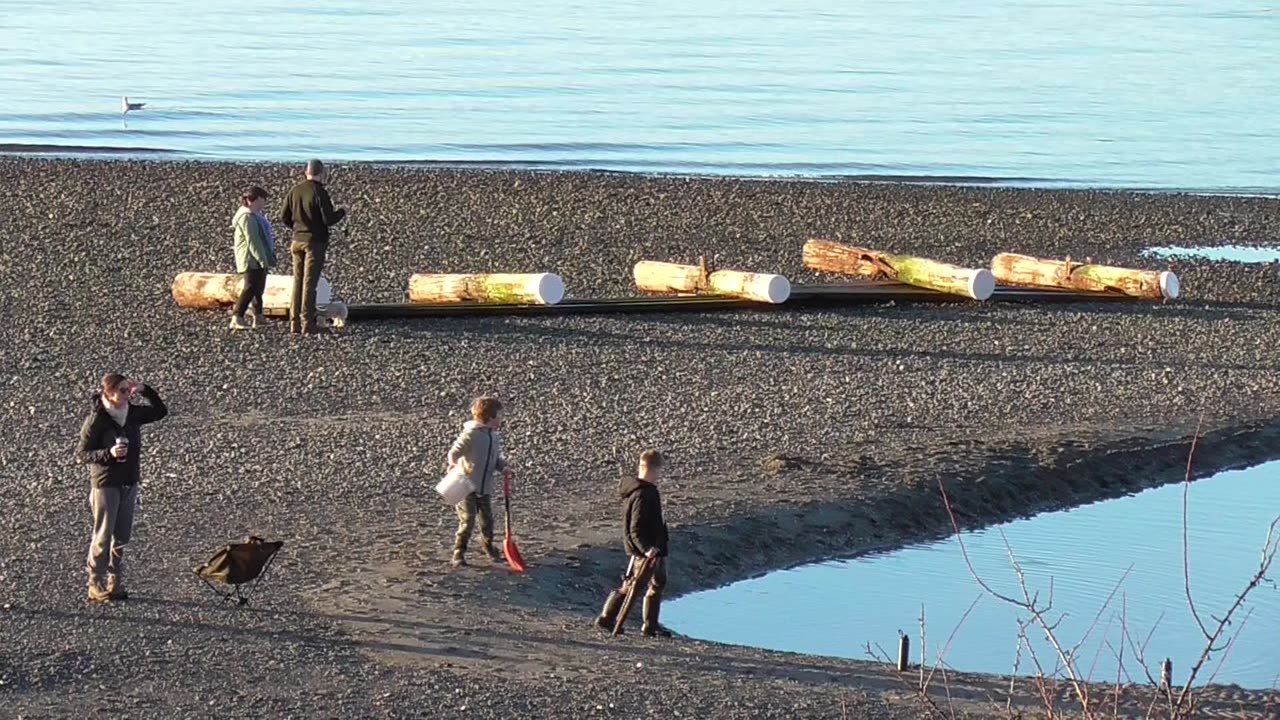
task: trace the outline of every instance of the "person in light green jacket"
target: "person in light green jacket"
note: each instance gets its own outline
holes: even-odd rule
[[[270,224],[263,211],[267,195],[265,190],[257,186],[252,186],[240,197],[240,206],[232,218],[236,271],[244,276],[242,290],[233,309],[230,326],[233,331],[256,327],[259,318],[263,316],[263,293],[265,289],[268,269],[275,264],[275,246]],[[254,315],[251,322],[246,322],[245,314],[252,302]]]

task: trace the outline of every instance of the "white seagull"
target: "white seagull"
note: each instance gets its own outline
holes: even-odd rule
[[[143,102],[130,102],[127,96],[124,96],[121,103],[122,115],[126,114],[131,111],[135,111],[143,109],[147,103]]]

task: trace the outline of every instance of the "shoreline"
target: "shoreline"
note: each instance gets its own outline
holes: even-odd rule
[[[138,714],[206,714],[222,678],[251,662],[282,668],[229,703],[297,715],[325,700],[333,712],[366,717],[434,698],[461,698],[476,717],[632,717],[669,710],[710,717],[835,717],[846,700],[853,718],[917,718],[919,709],[886,666],[689,641],[605,640],[588,623],[621,568],[614,483],[646,445],[669,449],[675,472],[663,489],[674,538],[670,586],[673,596],[792,566],[948,534],[936,486],[941,477],[965,526],[1111,497],[1181,479],[1196,418],[1207,413],[1196,475],[1280,455],[1280,287],[1275,268],[1181,257],[1153,261],[1141,252],[1152,245],[1273,243],[1280,202],[1270,198],[948,186],[340,165],[330,190],[353,222],[336,238],[327,273],[344,300],[397,299],[410,271],[561,271],[574,294],[631,295],[629,269],[638,258],[682,260],[702,254],[717,265],[813,279],[798,258],[805,237],[858,238],[875,247],[975,265],[1004,250],[1172,268],[1183,278],[1184,299],[1164,304],[882,306],[701,315],[454,319],[352,323],[344,337],[291,340],[275,322],[255,334],[227,335],[223,314],[175,309],[167,291],[174,273],[227,267],[231,206],[240,187],[253,181],[280,198],[297,169],[278,164],[0,159],[0,177],[22,191],[1,199],[0,291],[13,315],[0,329],[0,360],[17,369],[4,410],[21,452],[3,456],[14,509],[0,519],[0,614],[11,631],[12,655],[0,654],[0,691],[20,711],[73,716],[84,700],[71,690],[101,677],[98,648],[118,648],[116,679],[137,684],[127,701],[91,690],[88,701]],[[83,552],[83,469],[66,461],[89,386],[110,366],[155,382],[173,415],[148,431],[133,601],[123,607],[85,608],[78,564]],[[514,503],[515,537],[531,570],[519,577],[481,561],[458,573],[447,567],[454,518],[429,492],[469,397],[484,391],[512,401],[506,448],[520,472]],[[208,601],[189,573],[215,546],[253,531],[287,541],[261,609],[239,614]],[[991,715],[985,693],[1007,692],[1008,679],[961,674],[954,687],[965,710]],[[1219,687],[1205,694],[1206,708],[1254,707],[1276,694]],[[1034,708],[1033,693],[1020,685],[1015,703]]]
[[[1280,187],[1205,187],[1118,185],[1082,180],[989,175],[804,172],[770,174],[766,172],[746,173],[699,171],[676,166],[670,169],[637,169],[603,167],[552,160],[342,159],[326,160],[336,166],[365,166],[375,168],[405,168],[467,172],[509,172],[554,173],[716,181],[844,183],[1002,189],[1044,191],[1123,193],[1280,199]],[[45,159],[70,162],[130,162],[249,166],[295,165],[281,158],[253,159],[213,156],[168,148],[113,146],[90,146],[26,143],[0,143],[0,160]]]

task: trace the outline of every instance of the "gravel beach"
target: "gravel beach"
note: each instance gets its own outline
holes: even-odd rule
[[[1277,266],[1143,257],[1144,247],[1276,243],[1280,199],[1162,194],[338,165],[328,187],[350,216],[332,243],[326,275],[347,302],[402,301],[410,272],[558,271],[573,298],[630,295],[631,264],[646,258],[788,274],[794,284],[824,280],[801,267],[800,245],[812,235],[982,267],[1001,250],[1174,269],[1185,296],[1169,303],[879,305],[838,309],[583,317],[450,319],[352,323],[340,337],[290,338],[283,322],[231,336],[224,313],[178,310],[168,292],[177,272],[232,270],[230,218],[241,189],[256,183],[270,190],[273,208],[300,170],[282,165],[0,158],[1,358],[6,439],[0,449],[0,704],[16,717],[79,717],[107,711],[129,717],[916,718],[924,711],[887,666],[682,640],[606,639],[588,624],[623,565],[614,487],[645,446],[669,449],[673,472],[663,491],[672,530],[671,592],[690,592],[804,562],[843,557],[946,534],[949,527],[936,487],[944,480],[965,526],[975,526],[1181,479],[1198,417],[1205,414],[1196,475],[1280,456],[1280,273]],[[142,507],[131,556],[130,602],[87,607],[82,564],[89,532],[86,471],[71,456],[92,388],[105,370],[120,370],[156,386],[170,405],[170,418],[145,430]],[[531,571],[518,577],[473,555],[471,568],[447,567],[455,517],[431,491],[471,396],[492,392],[508,402],[507,454],[519,471],[515,533]],[[264,595],[247,610],[218,605],[190,572],[219,545],[254,532],[286,543]],[[1223,686],[1205,693],[1205,716],[1262,717],[1276,693]],[[973,716],[1000,715],[1007,678],[955,676],[954,699]],[[1140,716],[1149,698],[1136,693],[1122,704]],[[284,237],[276,272],[289,272]]]

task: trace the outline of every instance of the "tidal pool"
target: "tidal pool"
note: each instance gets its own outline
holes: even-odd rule
[[[1247,263],[1267,263],[1280,261],[1280,248],[1272,247],[1259,247],[1227,245],[1216,247],[1192,247],[1170,246],[1149,248],[1143,253],[1161,257],[1188,256],[1221,261],[1231,261]]]
[[[811,654],[866,659],[868,643],[895,655],[899,630],[911,636],[912,662],[920,661],[920,611],[924,606],[928,663],[932,664],[955,630],[944,663],[958,670],[1007,674],[1036,672],[1028,649],[1019,647],[1019,620],[1028,614],[984,593],[968,569],[956,537],[884,553],[805,566],[678,598],[668,604],[665,620],[678,632],[701,639]],[[1027,588],[1046,602],[1052,589],[1052,621],[1062,620],[1055,634],[1065,649],[1080,644],[1075,659],[1081,675],[1112,683],[1118,675],[1139,683],[1147,680],[1132,645],[1146,643],[1146,666],[1157,679],[1161,661],[1172,658],[1175,682],[1184,682],[1206,643],[1189,608],[1184,585],[1183,484],[1173,484],[1125,497],[964,533],[964,545],[978,575],[998,593],[1022,597],[1002,533],[1025,573]],[[1280,513],[1280,465],[1279,461],[1198,480],[1190,486],[1187,518],[1191,592],[1202,621],[1212,629],[1257,572],[1270,527]],[[1231,643],[1229,651],[1214,652],[1196,682],[1235,683],[1265,689],[1280,681],[1280,589],[1269,580],[1252,591],[1221,644]],[[1055,670],[1056,657],[1040,630],[1026,631],[1046,674]],[[1280,581],[1280,560],[1268,575]],[[1117,657],[1123,644],[1123,670]]]

